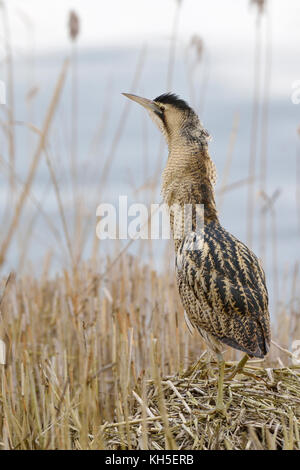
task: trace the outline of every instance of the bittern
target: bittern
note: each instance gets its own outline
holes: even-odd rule
[[[229,378],[233,378],[236,373],[241,371],[249,357],[263,358],[268,352],[270,345],[270,321],[268,307],[268,296],[264,271],[257,257],[248,247],[223,228],[219,221],[215,200],[214,187],[216,180],[216,170],[208,151],[208,134],[193,109],[183,100],[173,94],[163,94],[152,100],[125,93],[125,96],[145,107],[167,141],[169,152],[167,163],[162,176],[162,196],[169,207],[182,207],[187,204],[204,206],[204,222],[202,234],[195,231],[195,218],[193,214],[191,230],[174,239],[176,276],[179,293],[187,318],[188,324],[197,329],[209,348],[216,356],[219,368],[218,389],[216,407],[210,412],[221,412],[226,415],[226,408],[223,397],[223,388],[225,364],[223,357],[224,344],[246,353]],[[175,230],[175,218],[171,216],[170,222],[173,235]]]

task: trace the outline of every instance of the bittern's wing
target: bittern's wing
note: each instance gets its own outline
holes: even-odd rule
[[[203,245],[200,250],[188,250],[192,242],[197,244],[197,234],[191,241],[191,235],[186,236],[177,252],[176,267],[179,289],[184,306],[193,326],[204,329],[224,343],[257,357],[262,357],[268,352],[270,341],[270,324],[268,308],[268,297],[264,273],[256,256],[241,242],[229,233],[217,222],[212,222],[205,225]]]

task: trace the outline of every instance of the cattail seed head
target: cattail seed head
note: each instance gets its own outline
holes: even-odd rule
[[[76,12],[72,10],[69,15],[69,20],[68,24],[69,28],[69,34],[72,41],[74,41],[76,40],[79,33],[79,18]]]
[[[250,0],[251,2],[251,4],[253,4],[257,6],[260,14],[262,14],[263,13],[267,3],[267,0]]]

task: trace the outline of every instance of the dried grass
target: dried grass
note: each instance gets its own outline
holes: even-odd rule
[[[226,383],[225,399],[231,401],[229,409],[230,421],[202,414],[201,410],[213,407],[216,394],[217,369],[198,334],[191,335],[185,325],[183,312],[172,271],[160,275],[148,266],[142,266],[137,259],[124,255],[116,263],[107,259],[107,267],[100,276],[89,264],[82,264],[77,271],[65,272],[54,280],[48,278],[46,267],[43,278],[37,280],[30,276],[15,280],[11,278],[1,302],[2,324],[1,337],[7,342],[8,364],[1,367],[0,404],[0,445],[2,449],[146,449],[264,448],[299,448],[300,386],[300,371],[292,365],[289,355],[273,346],[265,363],[251,362],[245,371],[253,375],[240,375],[234,381]],[[237,359],[236,351],[231,350],[226,353],[228,365]],[[291,367],[279,368],[273,366],[284,362]],[[283,323],[286,311],[279,320]],[[274,331],[274,339],[281,341]]]
[[[184,373],[162,378],[163,393],[170,433],[178,449],[186,450],[227,449],[235,450],[248,449],[284,449],[289,450],[300,449],[300,368],[282,368],[266,369],[249,364],[245,370],[250,376],[242,375],[225,385],[226,402],[230,403],[227,420],[221,416],[205,414],[205,410],[211,409],[215,404],[217,369],[216,363],[210,363],[208,357],[204,357]],[[129,419],[129,433],[123,435],[120,428],[125,426],[124,422],[104,425],[103,429],[106,441],[109,449],[121,449],[128,448],[143,449],[143,422],[148,428],[146,435],[148,449],[161,450],[167,448],[163,423],[158,404],[158,388],[153,380],[148,380],[147,385],[147,393],[145,403],[138,399],[138,395],[133,391],[136,401]],[[147,406],[148,418],[142,417],[143,406]]]

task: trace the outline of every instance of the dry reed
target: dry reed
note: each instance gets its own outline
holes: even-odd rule
[[[46,266],[42,278],[38,280],[28,276],[9,282],[1,306],[3,331],[8,353],[7,366],[1,366],[0,423],[0,444],[3,449],[46,449],[161,448],[254,448],[253,432],[261,446],[292,447],[299,448],[299,430],[296,422],[299,418],[299,370],[292,365],[291,359],[286,352],[273,347],[265,363],[250,363],[246,370],[249,375],[239,377],[231,383],[226,383],[226,399],[231,401],[229,412],[233,419],[230,425],[221,419],[212,420],[200,413],[201,409],[213,406],[215,394],[216,366],[205,352],[205,347],[198,334],[190,335],[186,326],[172,271],[159,275],[149,266],[144,266],[135,258],[124,254],[115,264],[109,259],[101,277],[93,268],[93,264],[82,264],[76,273],[65,272],[53,280],[49,280]],[[227,361],[235,360],[235,351],[227,351]],[[281,345],[283,339],[274,331],[273,335]],[[279,322],[286,321],[286,312],[282,312]],[[290,367],[277,368],[283,362]]]

